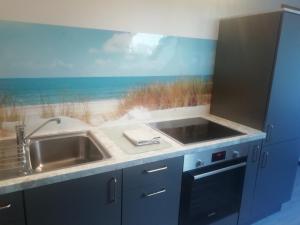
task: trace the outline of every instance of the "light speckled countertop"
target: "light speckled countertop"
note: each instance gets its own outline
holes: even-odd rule
[[[132,120],[115,123],[111,123],[105,126],[99,127],[90,127],[79,123],[74,129],[74,122],[67,119],[62,120],[67,124],[72,124],[71,128],[61,128],[57,130],[53,127],[49,130],[44,130],[43,134],[55,134],[78,131],[89,131],[94,138],[111,154],[111,158],[103,161],[89,163],[53,171],[14,178],[0,181],[0,194],[3,194],[32,188],[54,183],[78,178],[134,166],[174,157],[182,156],[186,154],[197,152],[208,149],[223,147],[258,140],[265,138],[265,133],[209,114],[203,112],[199,114],[198,110],[188,109],[183,112],[169,111],[165,111],[168,119],[162,113],[158,116],[153,116],[144,120]],[[114,129],[120,126],[141,127],[145,127],[145,129],[151,129],[144,123],[162,121],[199,117],[199,116],[241,132],[245,134],[244,135],[186,145],[181,144],[170,138],[161,134],[163,141],[168,143],[167,147],[163,149],[147,151],[135,154],[129,154],[122,150],[122,145],[118,143],[118,140],[113,140],[106,135],[104,130],[108,128]]]

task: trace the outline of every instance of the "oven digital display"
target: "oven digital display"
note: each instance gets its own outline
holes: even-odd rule
[[[226,159],[226,151],[222,151],[222,152],[213,153],[212,156],[212,162],[214,162],[224,160]]]

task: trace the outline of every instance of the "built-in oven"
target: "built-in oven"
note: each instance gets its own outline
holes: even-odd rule
[[[239,145],[231,147],[215,150],[209,150],[185,156],[183,177],[182,182],[182,187],[179,224],[182,225],[216,225],[214,224],[236,225],[238,220],[238,215],[240,208],[245,173],[248,150],[248,145]]]

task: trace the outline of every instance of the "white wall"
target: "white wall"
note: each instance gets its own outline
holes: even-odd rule
[[[210,38],[217,38],[218,19],[222,17],[247,14],[275,10],[279,9],[283,2],[292,4],[296,6],[300,6],[300,0],[0,0],[0,19],[41,23],[82,27],[107,29],[136,32],[158,33],[163,34],[193,37]]]

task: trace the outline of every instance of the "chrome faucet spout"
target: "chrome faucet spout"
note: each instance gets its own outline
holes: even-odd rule
[[[25,136],[23,141],[24,141],[25,144],[30,138],[30,137],[40,130],[42,128],[48,124],[52,122],[57,122],[55,123],[59,124],[61,123],[61,119],[59,118],[54,118],[50,119],[45,122],[38,127],[29,134],[26,136]]]
[[[25,124],[16,126],[16,137],[17,145],[20,146],[26,145],[26,143],[30,138],[33,135],[37,132],[42,128],[48,124],[48,123],[55,122],[58,124],[62,123],[60,118],[52,118],[48,120],[35,129],[29,134],[25,136]]]
[[[48,124],[48,123],[55,122],[58,124],[62,123],[60,118],[53,118],[48,120],[42,124],[25,137],[25,124],[16,126],[16,138],[17,146],[19,154],[23,155],[25,160],[24,161],[24,167],[26,170],[24,173],[26,174],[31,173],[32,169],[30,158],[29,147],[28,147],[30,140],[31,136],[35,134],[37,132],[42,128]]]

